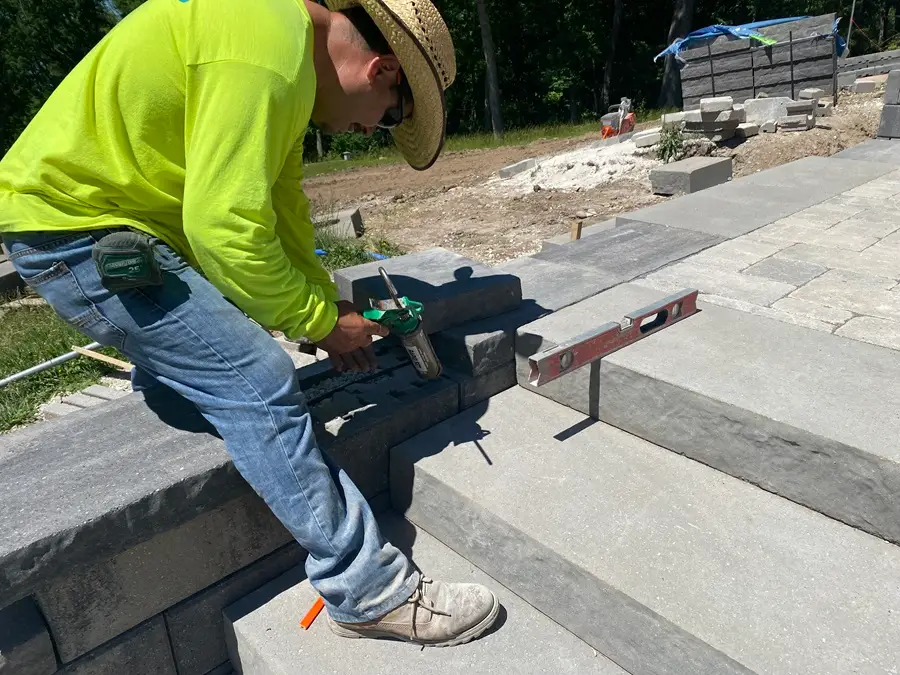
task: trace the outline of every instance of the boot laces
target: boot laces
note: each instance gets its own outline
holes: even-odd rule
[[[452,616],[450,612],[436,608],[434,604],[430,599],[426,597],[426,585],[434,583],[430,578],[422,576],[420,580],[420,584],[407,601],[407,603],[412,605],[410,635],[413,638],[417,637],[417,612],[420,607],[434,614],[447,617]]]

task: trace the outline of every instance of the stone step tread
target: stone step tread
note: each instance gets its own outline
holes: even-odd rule
[[[83,408],[63,402],[52,402],[42,405],[41,411],[45,419],[53,419],[65,416],[78,411]]]
[[[108,401],[114,400],[129,395],[128,391],[100,385],[91,385],[82,391],[81,393],[92,397]]]
[[[65,396],[62,401],[63,403],[83,409],[93,407],[102,403],[104,399],[96,397],[83,393],[78,392]]]
[[[602,359],[597,373],[586,367],[537,389],[542,395],[743,479],[895,543],[900,543],[900,450],[895,441],[900,432],[900,355],[898,351],[700,301],[701,312]],[[528,356],[659,300],[666,293],[634,283],[620,285],[518,329],[516,341],[518,384],[528,387]]]
[[[404,551],[411,551],[413,560],[426,576],[439,580],[484,583],[494,591],[501,603],[501,613],[495,628],[476,641],[453,648],[424,650],[398,641],[378,640],[350,640],[334,635],[327,626],[325,614],[321,614],[308,631],[303,631],[298,624],[317,596],[299,567],[227,608],[225,618],[231,658],[236,670],[243,675],[284,675],[301,672],[330,673],[364,672],[368,675],[392,675],[396,673],[463,674],[487,672],[512,673],[554,673],[626,675],[624,671],[566,630],[559,626],[432,537],[390,512],[379,519],[384,534]],[[363,663],[366,667],[358,672],[353,669]]]
[[[900,643],[900,588],[896,583],[900,548],[675,453],[666,450],[519,387],[492,398],[489,406],[466,411],[395,448],[391,458],[394,505],[405,509],[408,518],[443,541],[565,626],[571,614],[571,629],[630,672],[689,672],[671,662],[678,650],[666,648],[667,622],[699,641],[693,645],[684,636],[671,638],[687,652],[709,646],[757,673],[840,675],[850,672],[891,672]],[[561,595],[590,598],[592,588],[609,602],[585,608],[586,625],[578,626],[577,611]],[[634,601],[660,618],[651,638],[636,631]],[[742,672],[737,669],[707,662],[706,668],[694,666],[690,672]],[[659,660],[652,666],[655,641]]]

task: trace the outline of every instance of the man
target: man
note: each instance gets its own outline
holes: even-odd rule
[[[98,342],[119,349],[135,363],[135,389],[166,385],[194,403],[222,436],[236,467],[308,553],[307,575],[325,602],[332,631],[347,637],[394,637],[437,647],[461,644],[481,635],[495,621],[499,608],[495,596],[481,585],[440,583],[421,576],[401,552],[382,538],[369,507],[354,484],[317,448],[309,413],[291,361],[263,328],[284,331],[289,338],[305,336],[327,351],[338,369],[369,369],[374,365],[371,337],[387,333],[343,302],[315,254],[313,232],[300,182],[303,138],[310,119],[325,130],[370,132],[378,125],[390,128],[400,149],[414,169],[429,168],[443,147],[445,124],[444,91],[456,77],[453,45],[438,11],[425,0],[329,0],[328,8],[301,0],[149,0],[118,24],[68,75],[0,163],[0,230],[18,272],[65,320]],[[116,267],[91,258],[112,246],[115,233],[133,232],[136,277],[145,272],[149,281],[123,288],[115,285]]]

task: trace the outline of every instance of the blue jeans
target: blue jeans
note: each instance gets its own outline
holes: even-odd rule
[[[238,471],[309,554],[305,572],[335,621],[360,622],[375,619],[403,603],[417,587],[420,576],[405,556],[382,537],[368,504],[352,481],[317,447],[310,415],[291,360],[265,330],[250,320],[171,249],[156,239],[157,259],[163,272],[163,285],[110,293],[103,285],[91,256],[94,244],[111,230],[71,233],[18,233],[2,235],[13,265],[28,284],[51,305],[62,319],[100,344],[117,348],[135,364],[134,382],[139,389],[162,383],[193,403],[220,434]]]

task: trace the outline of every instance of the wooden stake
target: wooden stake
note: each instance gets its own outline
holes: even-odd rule
[[[582,233],[583,221],[579,220],[573,223],[571,227],[571,240],[573,241],[580,240]]]
[[[103,354],[86,349],[73,345],[72,350],[81,355],[101,361],[114,366],[125,372],[130,371],[132,367],[132,365],[128,363]]]

